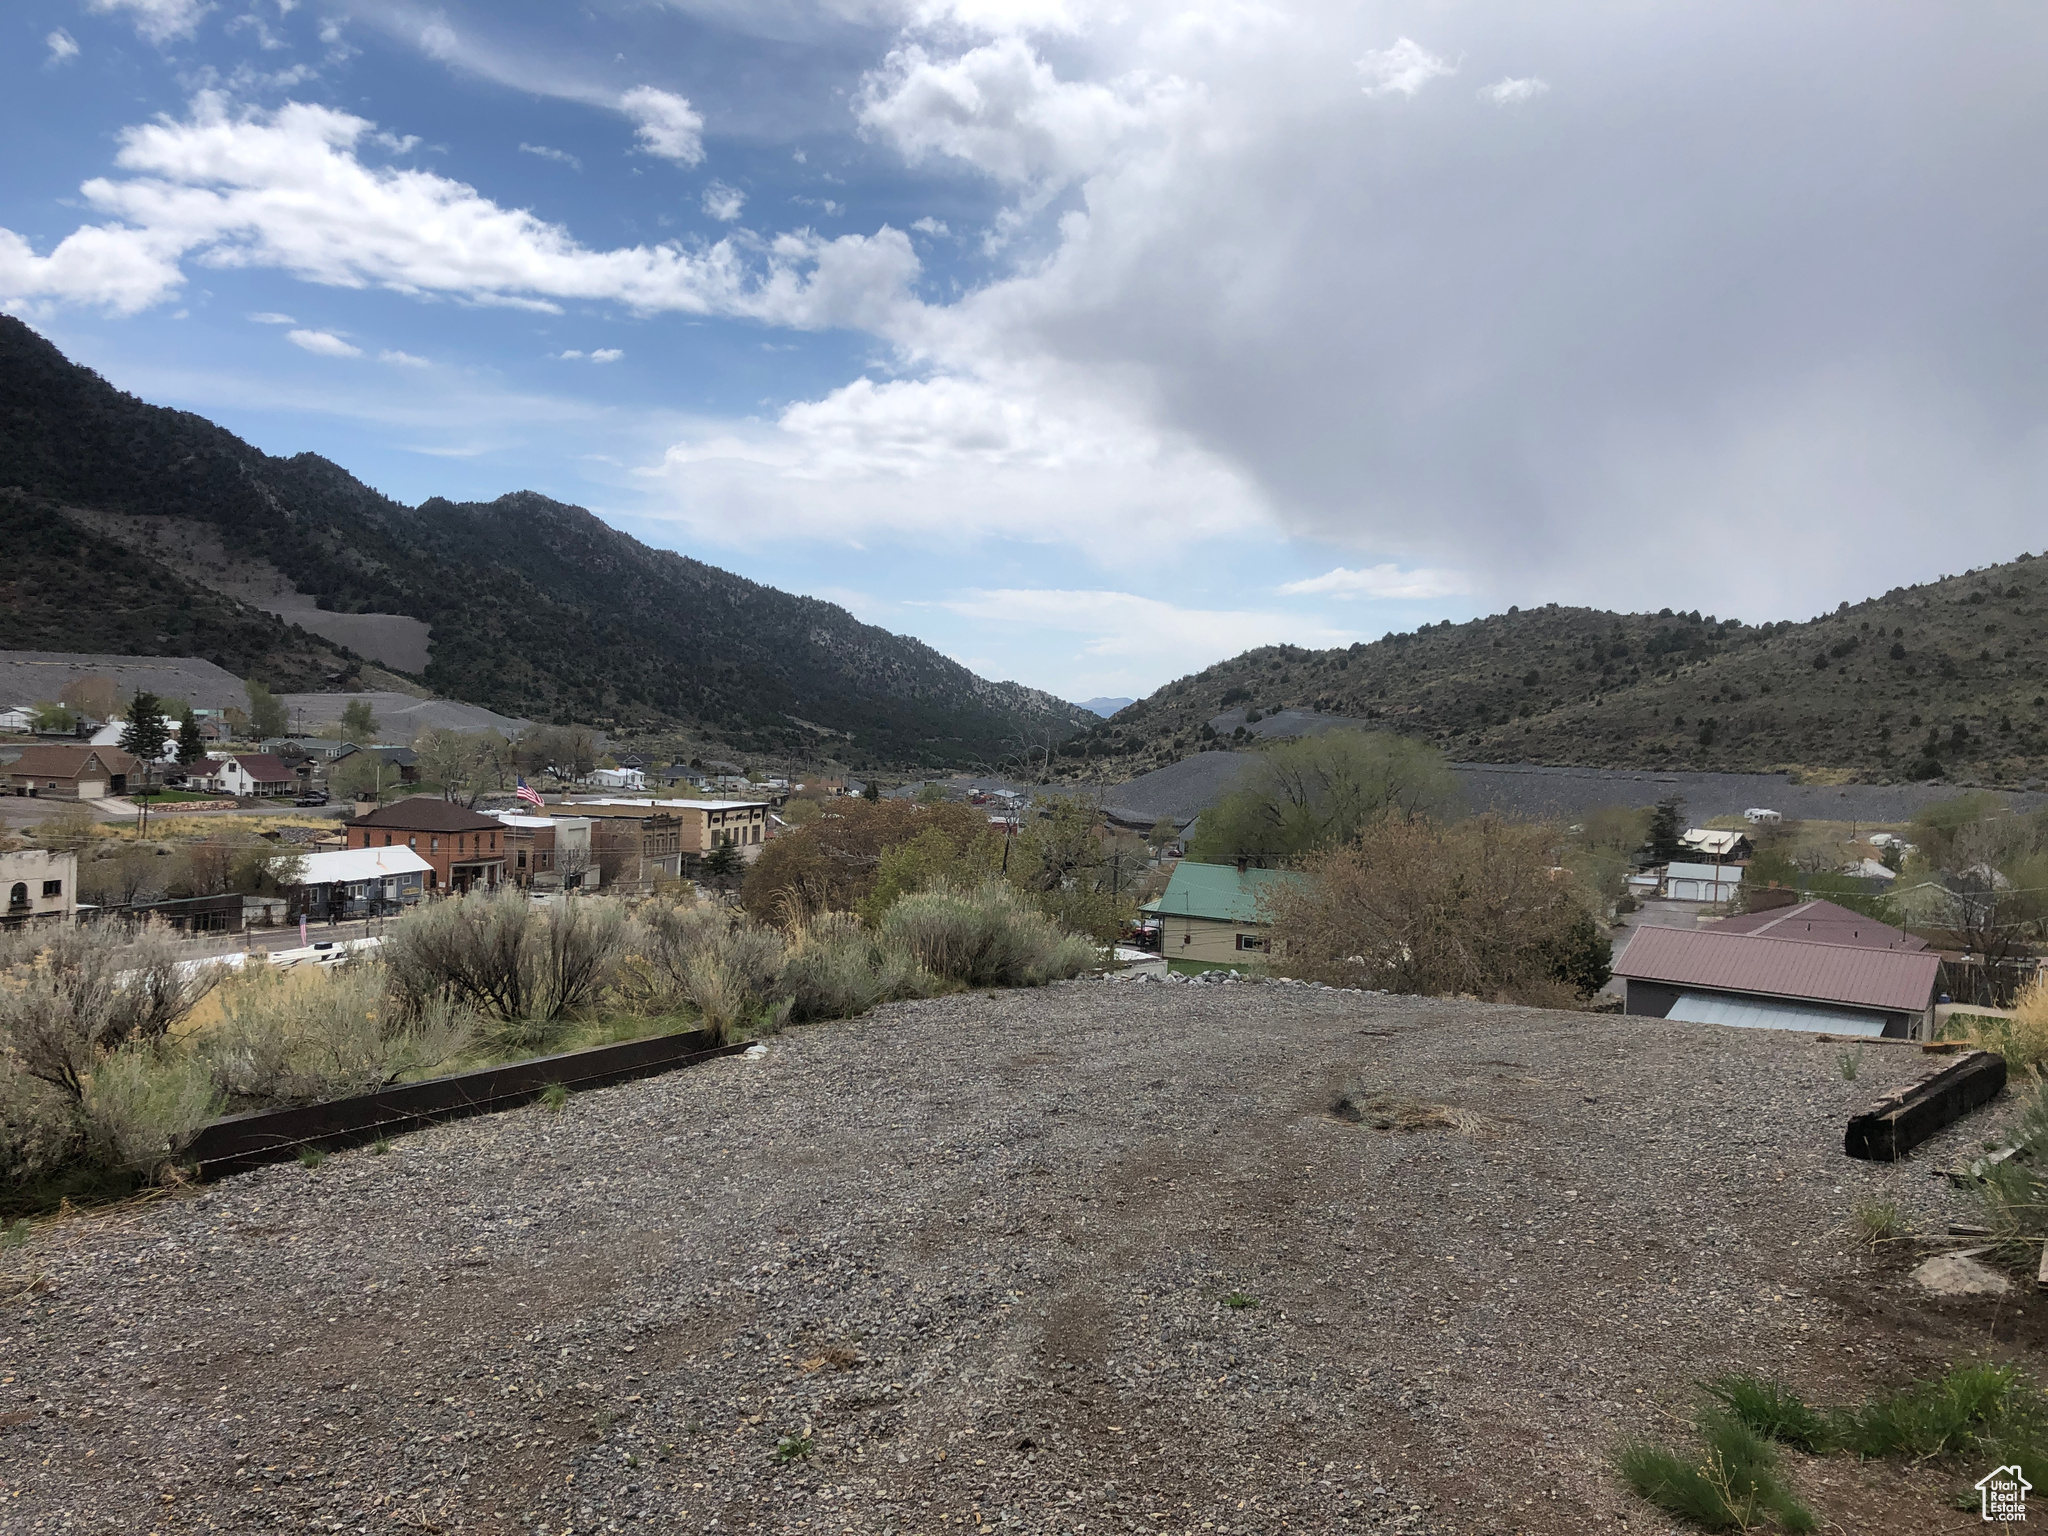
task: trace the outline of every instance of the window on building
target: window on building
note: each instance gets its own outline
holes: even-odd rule
[[[1237,949],[1243,951],[1265,951],[1268,947],[1268,940],[1263,935],[1238,933],[1235,937]]]
[[[60,898],[63,893],[62,880],[45,880],[42,884],[42,897],[47,898]]]
[[[383,846],[387,847],[392,846],[392,833],[386,832],[383,836]]]
[[[407,847],[416,849],[417,841],[416,836],[409,836],[407,840]]]
[[[29,900],[26,882],[18,882],[12,885],[9,900],[10,908],[28,907]]]
[[[430,852],[439,852],[439,840],[437,835],[430,838]]]

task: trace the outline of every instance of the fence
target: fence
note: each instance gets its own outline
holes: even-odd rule
[[[2033,957],[1993,961],[1972,957],[1941,962],[1938,990],[1956,1004],[2003,1008],[2011,1007],[2019,992],[2039,975],[2043,962]]]
[[[602,1046],[408,1084],[323,1103],[230,1116],[208,1123],[185,1149],[184,1160],[208,1178],[295,1158],[304,1147],[330,1149],[363,1144],[444,1121],[530,1104],[552,1085],[578,1090],[654,1075],[738,1052],[745,1044],[719,1045],[709,1032],[696,1031]]]

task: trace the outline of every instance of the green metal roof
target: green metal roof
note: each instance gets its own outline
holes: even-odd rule
[[[1211,864],[1182,860],[1175,868],[1165,892],[1139,909],[1151,913],[1188,916],[1224,922],[1253,923],[1264,921],[1259,908],[1260,897],[1277,887],[1298,882],[1302,877],[1292,872],[1254,868],[1239,871],[1234,864]]]

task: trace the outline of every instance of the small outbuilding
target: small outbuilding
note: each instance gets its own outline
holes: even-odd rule
[[[1843,942],[1820,942],[1756,933],[1638,927],[1614,965],[1614,975],[1624,983],[1625,1014],[1694,1022],[1899,1038],[1930,1038],[1941,959],[1935,951],[1876,947],[1874,935]]]

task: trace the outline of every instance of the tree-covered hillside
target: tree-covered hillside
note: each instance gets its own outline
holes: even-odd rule
[[[1936,777],[2018,785],[2048,773],[2048,563],[2024,555],[2014,562],[1891,592],[1806,622],[1750,625],[1698,613],[1623,614],[1554,605],[1419,630],[1336,651],[1269,646],[1173,683],[1068,742],[1060,762],[1069,776],[1120,778],[1232,740],[1249,716],[1292,707],[1358,718],[1433,741],[1458,760],[1754,771],[1788,769],[1875,781]]]
[[[0,484],[36,504],[206,522],[233,551],[268,561],[326,610],[406,614],[433,626],[425,684],[449,696],[515,715],[656,734],[683,727],[744,752],[833,757],[855,765],[994,763],[1029,739],[1058,741],[1092,716],[1037,690],[982,679],[918,641],[863,624],[839,607],[763,586],[680,555],[647,547],[585,511],[526,492],[465,506],[433,498],[415,509],[389,499],[314,454],[274,459],[199,416],[145,404],[69,361],[21,321],[0,315]],[[20,615],[12,645],[67,650],[89,649],[81,616],[44,606]],[[90,591],[91,563],[51,551],[35,581]],[[161,654],[186,650],[139,621],[122,629],[149,640],[129,648]]]

